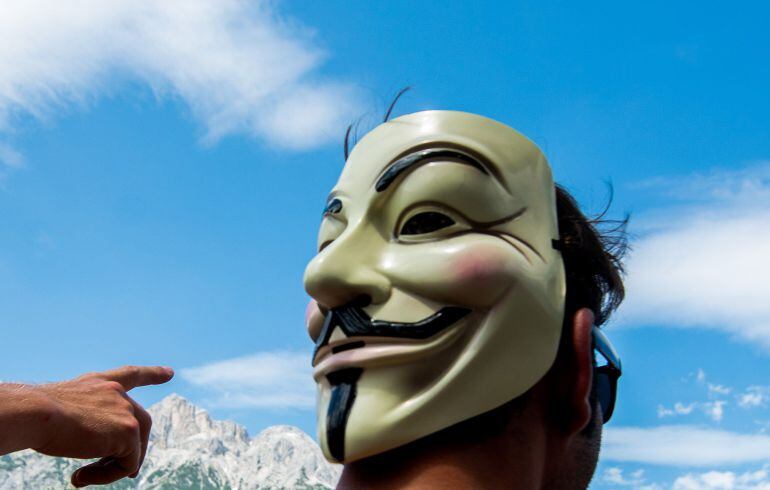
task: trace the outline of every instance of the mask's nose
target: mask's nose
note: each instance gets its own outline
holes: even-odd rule
[[[352,243],[338,239],[323,250],[308,264],[304,277],[305,290],[318,304],[321,310],[333,308],[366,298],[366,303],[377,304],[384,303],[390,296],[391,284],[387,277],[376,270],[376,252],[370,247],[363,246],[357,247]]]

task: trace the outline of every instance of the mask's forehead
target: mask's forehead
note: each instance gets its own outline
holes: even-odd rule
[[[361,196],[372,192],[375,181],[390,162],[415,148],[447,146],[466,149],[482,157],[491,168],[508,192],[530,205],[538,203],[548,208],[553,199],[553,185],[550,170],[544,157],[536,145],[515,130],[503,124],[479,115],[454,111],[425,111],[400,117],[379,126],[362,138],[352,152],[335,189],[351,196]]]

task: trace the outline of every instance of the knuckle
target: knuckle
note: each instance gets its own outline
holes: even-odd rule
[[[125,433],[134,434],[138,432],[140,427],[139,421],[133,417],[129,417],[124,419],[121,424],[121,428]]]
[[[130,376],[136,376],[140,374],[140,367],[135,365],[127,365],[122,369]]]
[[[124,390],[122,385],[116,381],[106,381],[105,384],[105,388],[112,391],[116,391],[122,393]]]
[[[119,406],[120,410],[131,414],[133,419],[134,413],[134,407],[128,400],[122,399],[119,402]]]

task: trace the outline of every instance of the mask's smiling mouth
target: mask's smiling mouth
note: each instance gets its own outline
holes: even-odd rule
[[[351,352],[362,348],[378,358],[377,353],[385,354],[392,350],[407,351],[425,345],[425,341],[450,327],[470,313],[470,309],[454,306],[448,306],[425,318],[416,322],[392,322],[381,320],[372,320],[360,306],[349,305],[330,310],[325,317],[323,326],[317,339],[313,360],[313,366],[319,368],[321,363],[332,357],[340,357],[339,361],[356,359],[361,360],[366,356]]]

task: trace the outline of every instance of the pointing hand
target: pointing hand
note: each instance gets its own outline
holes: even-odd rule
[[[125,366],[117,369],[96,373],[90,373],[69,381],[38,386],[34,388],[44,393],[50,401],[50,419],[44,432],[42,445],[32,448],[46,455],[79,458],[102,458],[98,461],[81,467],[72,474],[71,483],[77,487],[95,484],[107,484],[127,476],[136,477],[146,454],[152,419],[147,412],[126,393],[135,387],[165,383],[173,377],[173,370],[166,367]]]

